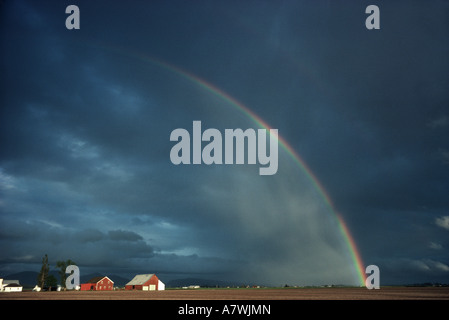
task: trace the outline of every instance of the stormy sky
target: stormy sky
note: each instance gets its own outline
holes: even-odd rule
[[[74,260],[82,273],[96,272],[131,277],[137,273],[157,273],[162,281],[188,277],[277,285],[359,284],[357,271],[334,212],[340,213],[350,231],[365,266],[372,264],[379,266],[381,285],[426,282],[449,282],[449,1],[220,1],[4,1],[0,4],[0,275],[40,269],[42,256],[47,253],[53,269],[57,260]],[[268,176],[259,175],[259,165],[175,165],[170,161],[171,131],[181,127],[192,133],[192,121],[200,120],[204,129],[261,128],[225,95],[241,103],[278,131],[310,169],[332,201],[335,209],[330,208],[308,173],[279,145],[278,173]],[[367,30],[365,8],[372,3],[380,8],[380,30]],[[80,29],[67,30],[65,8],[73,3],[80,8]]]

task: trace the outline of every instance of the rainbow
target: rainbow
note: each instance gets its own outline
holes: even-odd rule
[[[312,183],[319,194],[324,200],[327,207],[333,214],[334,219],[336,219],[341,234],[349,250],[353,264],[355,268],[360,286],[365,286],[365,281],[366,277],[364,264],[354,239],[349,230],[343,218],[337,211],[330,197],[320,182],[302,158],[284,138],[278,135],[278,141],[280,145],[300,168],[303,170],[308,178]],[[266,128],[269,133],[270,126],[260,117],[242,103],[236,99],[212,84],[189,72],[166,62],[143,54],[135,52],[130,54],[144,63],[151,63],[178,75],[187,80],[194,83],[212,94],[228,103],[236,109],[243,113],[253,122],[261,128]],[[118,48],[112,50],[120,52],[126,56],[130,55],[129,51]]]

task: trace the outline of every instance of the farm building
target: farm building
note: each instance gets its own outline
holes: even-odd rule
[[[21,292],[23,288],[19,283],[19,280],[8,280],[0,279],[0,291],[7,292]]]
[[[81,284],[81,286],[80,290],[83,291],[90,291],[88,290],[96,291],[113,290],[113,288],[114,282],[106,276],[101,276],[99,277],[95,277],[91,279],[86,283]]]
[[[165,284],[161,281],[158,278],[155,274],[140,274],[142,275],[137,275],[129,282],[125,285],[125,290],[141,290],[146,291],[161,290],[165,290]]]

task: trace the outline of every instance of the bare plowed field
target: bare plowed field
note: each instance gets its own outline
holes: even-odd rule
[[[449,300],[449,287],[382,287],[378,290],[369,290],[365,288],[299,288],[277,289],[211,289],[177,290],[153,291],[148,292],[138,291],[78,291],[44,292],[34,292],[0,293],[0,300],[440,300],[442,299]]]

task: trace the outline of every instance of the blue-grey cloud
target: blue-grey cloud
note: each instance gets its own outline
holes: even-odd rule
[[[448,282],[447,260],[448,154],[449,81],[447,3],[433,0],[424,6],[418,1],[381,2],[381,30],[369,31],[364,27],[365,4],[355,0],[339,4],[328,1],[269,2],[256,4],[248,2],[206,1],[187,6],[183,3],[155,1],[125,6],[122,1],[81,1],[81,30],[65,29],[65,4],[58,1],[16,1],[3,3],[0,23],[1,43],[0,174],[0,272],[37,269],[45,252],[52,261],[71,259],[85,269],[128,274],[155,271],[173,278],[191,275],[282,284],[357,283],[357,273],[334,214],[306,172],[280,147],[278,173],[269,177],[258,176],[258,165],[173,165],[170,161],[170,132],[178,127],[191,131],[193,120],[201,120],[204,128],[255,128],[256,124],[234,105],[199,83],[156,61],[160,60],[191,73],[239,100],[280,132],[293,149],[299,153],[326,190],[351,231],[365,264],[378,264],[386,283]]]

